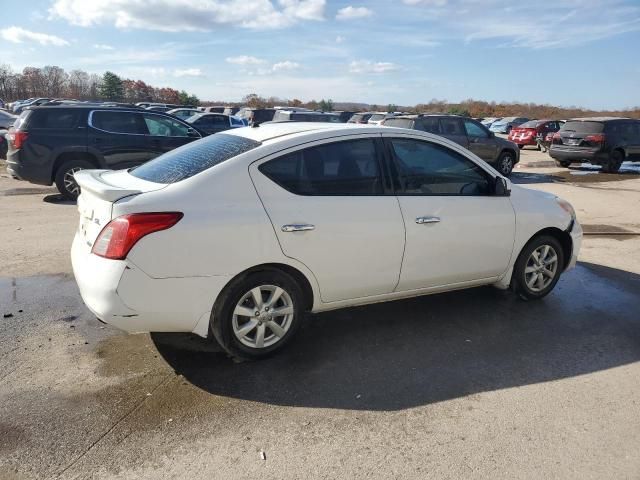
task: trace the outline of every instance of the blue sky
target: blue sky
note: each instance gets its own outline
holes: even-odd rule
[[[142,79],[156,86],[170,86],[196,93],[201,99],[238,100],[247,93],[305,100],[325,98],[383,104],[411,105],[436,98],[454,101],[470,98],[492,101],[520,101],[604,109],[630,108],[640,104],[640,0],[557,0],[550,2],[503,0],[365,0],[357,2],[337,0],[30,0],[25,1],[1,0],[0,61],[18,70],[26,66],[58,65],[68,70],[78,68],[99,74],[109,69],[125,77]]]

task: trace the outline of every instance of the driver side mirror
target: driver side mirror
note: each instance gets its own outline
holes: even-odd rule
[[[495,178],[494,193],[495,196],[510,196],[511,191],[509,187],[508,182],[505,178],[499,176]]]

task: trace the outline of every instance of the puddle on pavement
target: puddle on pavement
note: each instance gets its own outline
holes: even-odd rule
[[[51,188],[16,188],[12,189],[8,189],[1,193],[1,195],[6,196],[16,196],[27,195],[50,194],[56,191]]]

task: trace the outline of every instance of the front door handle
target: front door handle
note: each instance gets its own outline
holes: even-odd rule
[[[290,232],[307,231],[311,231],[315,229],[315,226],[310,224],[290,224],[286,225],[283,225],[280,229],[284,232]]]
[[[437,223],[441,221],[442,220],[438,217],[432,216],[427,216],[423,217],[417,217],[414,221],[418,224],[424,224]]]

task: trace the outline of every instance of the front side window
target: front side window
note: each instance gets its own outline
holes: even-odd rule
[[[330,143],[297,151],[262,164],[259,169],[263,174],[289,192],[299,195],[333,196],[338,195],[375,195],[383,193],[382,183],[377,152],[373,139],[363,139]]]
[[[180,137],[189,137],[189,127],[173,119],[158,115],[148,114],[144,114],[144,121],[150,135],[155,136]]]
[[[464,124],[466,132],[469,137],[483,138],[487,138],[488,136],[484,128],[482,128],[479,124],[465,119]]]
[[[110,133],[133,134],[145,134],[144,128],[142,122],[141,115],[136,112],[99,111],[93,111],[91,119],[91,125],[96,128]]]
[[[394,182],[397,195],[447,195],[466,196],[490,195],[492,191],[490,177],[485,171],[473,162],[460,154],[446,147],[428,142],[411,139],[393,138],[391,142],[394,157],[392,165],[392,174],[398,179]]]

